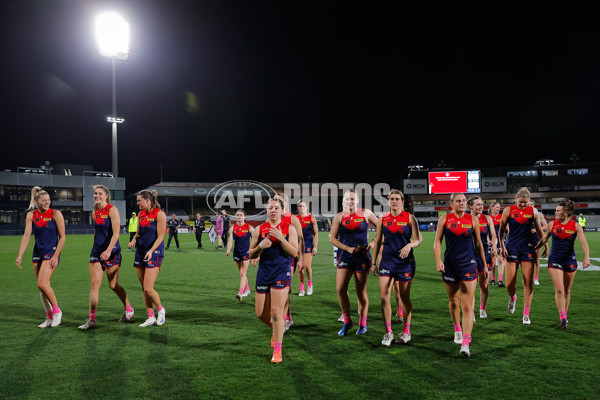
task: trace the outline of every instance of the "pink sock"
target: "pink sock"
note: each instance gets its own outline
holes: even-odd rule
[[[402,318],[403,316],[403,310],[401,306],[397,308],[398,317]]]
[[[392,321],[387,322],[387,320],[385,323],[386,333],[392,333],[391,322]]]
[[[300,283],[299,286],[301,291],[304,291],[305,289],[305,285],[302,283]]]
[[[512,301],[516,301],[517,297],[516,293],[515,295],[511,296],[510,299]]]
[[[245,284],[244,290],[247,291],[249,291],[249,285],[247,284]]]
[[[407,335],[410,335],[410,325],[412,324],[408,323],[406,323],[405,322],[404,327],[403,333]]]
[[[161,306],[160,305],[157,309],[157,311],[159,311],[163,310],[163,307]]]
[[[243,288],[240,288],[238,294],[241,294],[239,295],[243,294],[244,290]]]
[[[480,303],[480,310],[485,310],[485,304],[484,303]]]
[[[472,339],[471,335],[465,335],[467,334],[463,335],[463,340],[462,345],[464,345],[469,346],[472,340]]]
[[[53,312],[51,311],[47,311],[46,314],[48,319],[52,319],[53,317]]]
[[[528,306],[524,306],[523,315],[524,316],[529,316],[530,312],[530,307]]]
[[[133,309],[131,305],[132,304],[127,304],[126,308],[125,306],[125,311],[128,312],[132,312],[133,310]]]
[[[284,316],[284,321],[286,321],[290,320],[289,316],[285,315]]]
[[[367,326],[367,316],[360,316],[359,326]]]
[[[89,318],[90,320],[95,322],[96,320],[96,311],[94,310],[90,310],[89,313]]]
[[[503,280],[503,276],[504,275],[500,274],[498,276],[499,281],[502,281]]]
[[[566,310],[564,311],[560,311],[559,314],[561,320],[563,319],[567,319],[567,314]]]
[[[351,321],[350,314],[348,313],[344,313],[342,314],[345,325],[347,323],[351,323]]]
[[[307,281],[308,287],[312,287],[313,285],[312,284],[312,280],[309,280]]]
[[[495,280],[494,274],[492,274],[490,278],[491,280]]]
[[[538,280],[538,277],[540,276],[536,275],[534,276],[534,280]]]
[[[460,324],[453,324],[454,326],[454,331],[457,332],[462,332],[462,330]]]
[[[153,308],[152,310],[150,310],[147,312],[148,316],[148,318],[152,318],[156,316],[155,315]]]
[[[274,351],[278,351],[281,352],[282,350],[282,342],[274,342]]]
[[[57,314],[62,312],[61,311],[59,308],[58,304],[54,306],[53,305],[52,310],[53,314]]]

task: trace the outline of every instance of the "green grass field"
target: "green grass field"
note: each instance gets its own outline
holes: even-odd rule
[[[101,290],[96,329],[83,332],[76,328],[87,319],[89,286],[88,259],[92,236],[70,235],[52,283],[64,315],[61,327],[37,329],[45,317],[30,263],[20,270],[14,264],[21,237],[0,237],[1,282],[0,303],[0,398],[168,399],[173,398],[224,399],[346,399],[429,398],[434,399],[489,398],[598,398],[599,390],[600,347],[595,336],[600,326],[600,271],[578,271],[573,289],[568,331],[557,330],[558,315],[554,301],[554,290],[546,268],[541,268],[541,285],[535,288],[530,326],[521,325],[522,287],[518,287],[519,302],[514,316],[506,311],[507,290],[491,286],[487,320],[478,319],[474,328],[471,359],[459,358],[459,346],[454,344],[444,285],[435,270],[432,249],[433,233],[424,233],[424,243],[417,251],[417,271],[412,290],[413,305],[412,340],[407,346],[381,347],[380,342],[385,331],[380,313],[378,280],[371,275],[368,289],[370,299],[369,332],[364,336],[337,337],[339,312],[335,291],[335,271],[326,232],[321,234],[321,244],[313,266],[315,295],[299,298],[296,276],[292,301],[295,324],[285,336],[283,345],[284,363],[271,365],[270,331],[254,315],[254,292],[240,303],[235,298],[239,279],[234,261],[205,241],[205,250],[196,250],[193,235],[181,235],[182,251],[168,251],[156,285],[168,314],[165,326],[137,327],[145,318],[140,285],[132,267],[134,252],[124,249],[120,281],[136,309],[135,324],[118,322],[123,307],[105,281]],[[600,233],[587,233],[593,257],[600,258]],[[257,271],[250,266],[249,277],[252,287]],[[400,324],[393,323],[394,333],[401,331]],[[31,246],[23,259],[31,260]],[[123,234],[121,244],[126,246],[127,236]],[[351,304],[356,304],[352,287]]]

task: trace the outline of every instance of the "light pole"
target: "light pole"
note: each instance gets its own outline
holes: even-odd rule
[[[129,54],[129,24],[121,17],[114,13],[107,12],[98,16],[96,20],[96,34],[101,55],[112,58],[112,115],[107,117],[107,121],[112,124],[112,170],[114,178],[118,176],[118,165],[117,124],[125,122],[123,118],[118,118],[116,108],[116,59],[127,59]]]

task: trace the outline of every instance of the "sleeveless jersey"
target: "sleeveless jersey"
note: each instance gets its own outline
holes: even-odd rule
[[[574,243],[577,236],[576,224],[574,220],[570,220],[564,225],[559,222],[559,220],[555,220],[553,224],[552,233],[552,245],[549,257],[549,262],[555,262],[559,263],[568,258],[575,257]]]
[[[490,216],[493,222],[493,224],[495,231],[497,237],[499,238],[499,231],[501,223],[502,218],[502,214],[500,213],[495,216],[491,215]]]
[[[359,245],[366,246],[368,243],[368,223],[361,209],[359,209],[353,214],[348,214],[345,211],[340,222],[340,227],[338,233],[338,240],[345,245],[349,247],[355,247]]]
[[[291,217],[294,215],[290,212],[287,212],[282,215],[281,223],[282,222],[287,224],[291,224]]]
[[[241,253],[248,253],[249,249],[251,235],[250,232],[250,227],[248,223],[244,223],[241,227],[236,222],[233,227],[232,236],[234,243],[234,251]]]
[[[292,257],[283,249],[282,245],[275,237],[268,236],[273,243],[271,247],[262,250],[260,255],[259,268],[257,272],[257,282],[268,282],[275,279],[279,275],[285,272],[289,272],[291,278],[291,269]],[[269,230],[272,226],[268,221],[259,226],[260,239],[259,242],[266,238],[269,233]],[[282,221],[275,228],[280,230],[286,240],[289,240],[289,230],[290,224]]]
[[[157,215],[162,210],[155,208],[148,212],[146,210],[142,210],[139,214],[139,226],[138,239],[136,244],[137,246],[137,252],[143,255],[152,247],[158,236],[157,229]],[[155,250],[155,254],[159,256],[164,256],[164,240]]]
[[[479,223],[480,236],[484,251],[484,254],[488,255],[489,251],[488,239],[491,240],[490,230],[491,226],[488,226],[488,222],[485,214],[480,214],[478,219]]]
[[[469,214],[465,214],[462,218],[458,218],[453,212],[447,214],[446,221],[444,227],[444,232],[446,247],[444,255],[444,263],[449,261],[453,264],[458,266],[472,263],[476,263],[476,257],[473,242],[473,217]]]
[[[96,209],[94,213],[94,219],[93,223],[95,231],[93,249],[92,247],[91,256],[95,257],[99,257],[101,253],[105,251],[108,247],[112,238],[113,232],[111,221],[109,214],[110,209],[115,206],[108,204],[102,210]],[[121,248],[118,240],[111,252],[112,253],[120,252]]]
[[[411,241],[412,233],[412,228],[410,222],[410,214],[403,210],[400,214],[394,217],[391,212],[384,214],[381,219],[382,228],[382,232],[385,242],[382,252],[382,260],[389,258],[393,260],[399,260],[404,263],[414,261],[413,250],[412,248],[408,257],[404,259],[400,259],[399,255],[399,251],[407,245]]]
[[[509,232],[509,236],[506,246],[514,251],[530,251],[533,246],[533,236],[531,232],[534,225],[535,216],[533,208],[528,206],[524,209],[519,209],[517,205],[512,205],[510,208],[510,212],[508,220]]]
[[[302,228],[302,232],[304,241],[304,246],[311,248],[313,247],[313,240],[314,230],[312,222],[312,214],[308,214],[304,217],[297,215],[297,219],[298,219]]]
[[[33,252],[33,256],[42,256],[50,254],[54,254],[58,241],[58,230],[53,215],[54,209],[49,209],[43,213],[40,213],[38,209],[33,211],[32,222],[32,229],[36,240]]]

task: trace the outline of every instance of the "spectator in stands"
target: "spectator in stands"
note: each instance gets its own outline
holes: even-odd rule
[[[180,225],[179,221],[176,218],[175,212],[171,215],[171,219],[167,222],[167,226],[169,229],[169,238],[165,250],[169,250],[170,244],[173,237],[175,238],[175,242],[177,247],[177,250],[179,250],[180,246],[178,238],[178,232],[177,230]]]
[[[194,223],[194,231],[196,238],[198,244],[197,249],[201,249],[202,247],[202,239],[201,241],[203,231],[205,228],[205,223],[203,219],[202,218],[200,213],[197,213],[196,217],[197,217]]]

